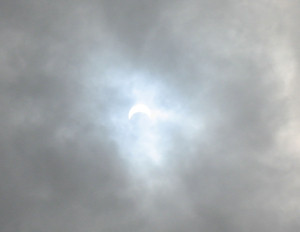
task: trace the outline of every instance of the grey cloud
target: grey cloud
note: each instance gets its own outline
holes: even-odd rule
[[[0,4],[0,223],[1,231],[230,231],[299,231],[298,217],[299,208],[299,137],[298,82],[299,60],[297,16],[299,12],[297,4],[277,1],[170,1],[70,1],[50,2],[33,0],[25,2],[3,0]],[[172,120],[159,122],[155,127],[141,130],[149,140],[147,148],[134,139],[136,126],[128,125],[127,113],[131,105],[141,99],[172,112]],[[163,162],[157,165],[148,158],[138,160],[131,153],[138,151],[147,154],[148,148],[160,152]]]

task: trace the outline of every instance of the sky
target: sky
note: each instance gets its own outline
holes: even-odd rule
[[[263,0],[185,0],[88,0],[84,1],[2,0],[0,5],[0,232],[51,232],[55,231],[74,232],[153,232],[180,232],[184,231],[223,232],[296,232],[300,230],[300,96],[299,92],[300,30],[299,25],[300,5],[299,1]],[[134,104],[144,104],[158,116],[154,119],[138,112],[128,121],[128,113]]]

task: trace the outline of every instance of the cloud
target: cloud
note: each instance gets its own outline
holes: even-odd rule
[[[299,99],[297,75],[299,71],[299,30],[297,24],[298,7],[296,3],[260,1],[138,1],[72,1],[49,2],[32,0],[28,2],[6,1],[0,3],[0,133],[0,227],[5,231],[191,231],[298,231],[299,190]],[[151,123],[144,118],[128,121],[128,110],[137,102],[146,104],[168,115],[166,119]],[[150,159],[154,152],[159,162]]]

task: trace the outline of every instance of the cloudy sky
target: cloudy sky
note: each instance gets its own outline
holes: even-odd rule
[[[300,1],[264,0],[185,0],[88,0],[84,1],[2,0],[0,6],[0,232],[51,232],[55,231],[74,232],[154,232],[204,231],[209,232],[282,232],[295,232],[300,230],[300,99],[299,88],[300,34],[299,23]],[[137,113],[128,121],[128,111],[136,103],[143,103],[158,116],[153,119],[142,113]]]

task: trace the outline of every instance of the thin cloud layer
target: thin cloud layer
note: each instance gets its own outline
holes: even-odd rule
[[[299,58],[299,30],[297,24],[300,4],[277,1],[166,1],[111,1],[105,0],[48,2],[31,0],[24,2],[3,0],[0,5],[0,132],[0,231],[145,231],[299,231],[299,152],[300,115],[298,86]],[[167,116],[163,120],[151,121],[138,115],[134,120],[128,120],[128,112],[135,103],[143,103]]]

